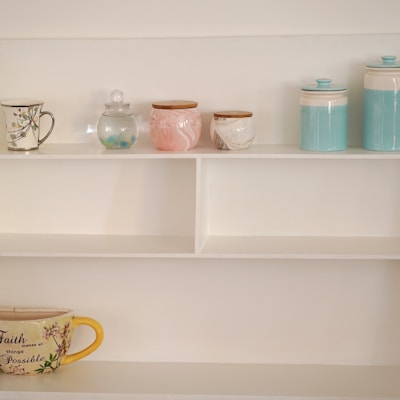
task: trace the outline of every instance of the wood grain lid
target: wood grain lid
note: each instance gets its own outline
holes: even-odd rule
[[[219,112],[214,112],[214,117],[221,118],[241,118],[252,117],[253,113],[248,111],[217,111]]]
[[[193,108],[197,107],[198,103],[194,101],[180,100],[172,100],[170,101],[164,101],[152,103],[153,108],[160,109],[182,109]]]

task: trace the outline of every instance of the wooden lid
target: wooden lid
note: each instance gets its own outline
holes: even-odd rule
[[[160,109],[180,109],[193,108],[197,107],[198,103],[194,101],[178,100],[172,100],[170,101],[164,101],[152,103],[153,108]]]
[[[218,112],[214,112],[214,117],[221,118],[239,118],[252,117],[253,113],[252,112],[244,111],[220,111]]]

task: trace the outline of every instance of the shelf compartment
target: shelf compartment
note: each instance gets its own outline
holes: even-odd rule
[[[377,160],[372,163],[367,160],[279,160],[264,159],[222,160],[202,160],[201,189],[204,193],[202,206],[199,212],[202,216],[203,224],[200,229],[201,234],[205,239],[209,236],[224,236],[277,237],[281,236],[304,237],[400,237],[400,166],[398,160]]]
[[[10,248],[3,244],[3,252],[10,253],[17,249],[21,254],[32,253],[34,246],[28,242],[34,243],[45,253],[55,252],[85,254],[84,246],[88,247],[87,254],[93,254],[97,245],[98,253],[103,254],[106,247],[108,254],[116,254],[118,247],[123,254],[153,253],[184,253],[193,251],[195,226],[195,183],[196,165],[195,160],[174,159],[168,160],[115,160],[108,162],[100,160],[59,160],[33,159],[28,162],[17,160],[0,160],[0,197],[2,201],[0,212],[0,232]],[[62,239],[71,245],[71,250],[61,244]],[[11,240],[12,234],[19,245],[15,247]],[[78,244],[82,239],[82,247]]]
[[[167,400],[172,398],[191,399],[206,399],[210,398],[233,399],[240,397],[259,399],[260,398],[333,399],[400,399],[400,366],[340,366],[238,364],[182,363],[138,363],[116,362],[96,362],[84,361],[77,364],[60,367],[56,372],[43,375],[38,379],[3,375],[1,379],[0,399],[54,399],[77,398],[81,399],[92,398],[96,395],[103,399],[134,398],[148,397],[160,400]]]

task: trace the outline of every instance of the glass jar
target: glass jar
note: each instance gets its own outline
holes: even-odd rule
[[[364,79],[364,101],[363,124],[363,147],[368,150],[383,151],[400,151],[400,64],[396,62],[396,56],[382,56],[382,63],[367,65]]]
[[[160,150],[173,151],[184,151],[192,149],[197,143],[201,134],[201,116],[197,108],[197,102],[191,101],[164,101],[153,103],[150,119],[149,130],[152,141],[155,147]]]
[[[105,104],[105,109],[102,115],[99,119],[97,127],[97,131],[99,139],[104,146],[108,149],[126,149],[131,147],[136,142],[138,135],[138,129],[137,122],[129,107],[129,103],[124,102],[124,96],[122,91],[118,90],[112,91],[110,96],[111,102]]]
[[[300,101],[301,115],[301,133],[300,146],[302,150],[327,152],[332,151],[341,151],[347,149],[348,131],[348,106],[347,91],[346,87],[333,85],[331,79],[316,79],[317,85],[303,87]]]
[[[252,112],[244,111],[220,111],[218,112],[214,112],[214,115],[210,125],[210,133],[212,141],[217,149],[228,150],[238,150],[245,149],[251,146],[255,138],[255,128],[252,116],[253,116]]]

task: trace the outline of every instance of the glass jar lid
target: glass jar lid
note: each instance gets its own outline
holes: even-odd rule
[[[193,108],[197,107],[198,103],[194,101],[180,100],[173,100],[169,101],[165,101],[157,102],[152,103],[153,108],[158,109],[182,109]]]
[[[317,85],[310,86],[312,85],[305,86],[301,88],[304,91],[327,92],[328,91],[332,92],[333,91],[344,91],[348,89],[344,86],[333,85],[331,79],[325,78],[319,78],[321,79],[316,79],[316,81]]]
[[[241,118],[252,117],[253,113],[248,111],[217,111],[219,112],[214,112],[214,117],[221,118]]]
[[[371,64],[367,65],[367,68],[400,68],[400,63],[397,63],[396,60],[397,57],[392,55],[381,56],[382,62],[380,63]]]
[[[129,110],[130,103],[124,102],[124,95],[122,91],[117,89],[116,89],[112,91],[110,95],[110,99],[111,101],[107,103],[105,103],[105,107],[107,111],[122,111]]]

